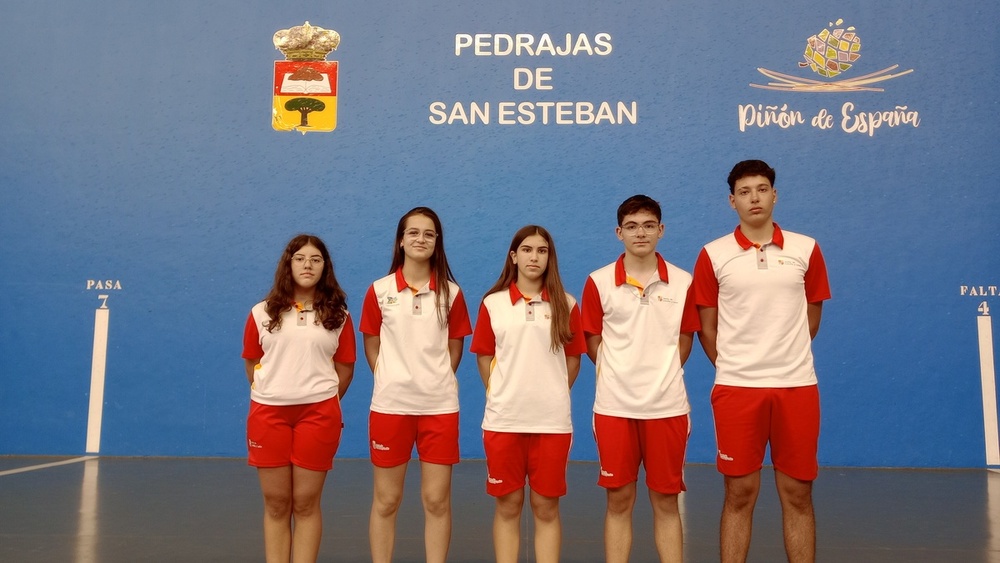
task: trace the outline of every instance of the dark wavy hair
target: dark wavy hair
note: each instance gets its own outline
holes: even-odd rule
[[[430,259],[432,271],[435,278],[435,300],[439,320],[442,326],[447,324],[450,313],[450,288],[448,281],[457,283],[446,258],[444,234],[439,216],[431,209],[427,207],[415,207],[402,216],[399,221],[396,230],[392,262],[389,271],[390,275],[402,267],[406,258],[401,245],[406,228],[406,222],[410,217],[421,215],[431,219],[437,233],[434,251]]]
[[[773,188],[775,180],[775,170],[762,160],[744,160],[736,164],[728,175],[727,180],[731,194],[734,194],[735,183],[742,178],[752,176],[762,176],[768,179]]]
[[[347,297],[336,278],[332,260],[326,246],[320,238],[309,234],[299,234],[290,240],[278,261],[273,285],[266,298],[265,311],[271,319],[266,329],[270,332],[281,329],[282,313],[291,309],[294,304],[294,282],[291,269],[292,256],[302,248],[310,244],[319,250],[324,260],[322,272],[316,285],[313,306],[318,324],[322,324],[327,330],[334,330],[344,325],[347,314]]]
[[[502,291],[507,291],[511,283],[517,282],[518,270],[510,254],[515,253],[523,241],[530,236],[537,234],[545,240],[549,247],[547,267],[543,275],[543,286],[548,294],[550,306],[552,313],[550,334],[551,338],[551,350],[556,351],[572,340],[573,336],[570,326],[570,309],[566,293],[559,274],[557,257],[554,242],[549,232],[541,226],[535,225],[527,225],[516,232],[510,245],[501,274],[492,287],[484,294],[484,298],[491,294]]]

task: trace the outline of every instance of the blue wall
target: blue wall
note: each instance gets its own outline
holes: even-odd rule
[[[660,252],[689,270],[702,244],[734,228],[724,177],[737,159],[764,158],[778,170],[776,218],[783,228],[815,235],[827,256],[833,294],[814,348],[824,406],[820,458],[825,465],[975,467],[986,464],[976,316],[981,303],[1000,307],[989,287],[1000,284],[997,181],[998,79],[995,52],[999,6],[994,2],[839,2],[827,11],[808,3],[768,0],[748,11],[742,2],[432,2],[406,3],[216,1],[167,3],[42,0],[6,6],[0,25],[0,90],[5,106],[0,133],[0,454],[77,454],[85,450],[95,312],[106,294],[110,323],[101,453],[108,455],[242,456],[248,397],[239,354],[246,312],[268,289],[277,257],[288,238],[300,231],[314,232],[329,242],[355,317],[368,284],[388,270],[395,220],[414,205],[430,205],[443,216],[451,263],[475,313],[480,295],[496,278],[512,231],[529,221],[547,226],[555,236],[564,279],[577,295],[588,273],[615,258],[622,248],[613,233],[616,205],[632,193],[645,192],[663,202],[667,231]],[[340,61],[339,124],[333,133],[278,133],[269,125],[274,32],[306,21],[341,32],[343,43],[328,59]],[[862,58],[838,79],[870,74],[895,64],[914,72],[879,84],[883,92],[802,93],[752,88],[768,81],[756,68],[827,81],[798,64],[808,38],[841,17],[863,40]],[[611,54],[552,57],[455,55],[455,34],[598,34],[611,34]],[[500,125],[495,112],[500,101],[636,102],[637,122],[618,125]],[[709,403],[712,369],[697,347],[685,375],[694,409],[689,461],[708,462],[715,456]],[[348,424],[340,456],[363,457],[371,374],[361,361],[344,407]],[[483,457],[478,431],[484,395],[470,354],[461,366],[463,456]],[[586,360],[574,393],[575,459],[595,459],[589,421],[594,367]],[[846,132],[839,114],[849,101],[858,112],[917,111],[920,124]],[[434,125],[429,107],[434,102],[492,103],[491,123]],[[740,109],[761,106],[801,112],[806,123],[787,128],[739,124]],[[514,68],[550,68],[552,90],[514,90]],[[825,109],[835,116],[828,130],[812,126],[810,118]],[[113,280],[121,289],[88,289],[88,280]],[[987,296],[971,295],[961,286],[985,286]]]

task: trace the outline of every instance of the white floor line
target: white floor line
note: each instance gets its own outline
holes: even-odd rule
[[[0,471],[0,477],[25,472],[76,463],[92,459],[97,459],[97,456],[83,456],[81,457],[55,462],[2,471]]]

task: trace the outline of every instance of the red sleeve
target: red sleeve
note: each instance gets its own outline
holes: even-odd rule
[[[708,307],[718,307],[718,302],[719,284],[707,252],[703,247],[698,257],[694,268],[692,285],[693,291],[689,293],[693,298],[694,305]]]
[[[583,324],[581,318],[581,312],[579,306],[574,303],[570,316],[570,328],[573,334],[572,340],[564,346],[564,351],[566,355],[584,355],[587,351],[587,347],[584,335]]]
[[[380,335],[382,320],[381,310],[374,292],[374,287],[372,284],[366,293],[363,303],[359,328],[362,333],[376,336]]]
[[[680,332],[685,333],[692,333],[700,331],[701,327],[699,315],[693,294],[694,290],[693,283],[688,289],[682,316]]]
[[[341,330],[337,349],[332,359],[336,362],[348,364],[356,362],[356,339],[354,326],[351,316],[347,315]]]
[[[808,303],[815,303],[832,298],[828,280],[826,267],[824,258],[818,244],[815,244],[809,260],[809,265],[804,277],[806,298]]]
[[[258,326],[251,311],[248,317],[245,327],[243,341],[243,347],[242,358],[247,359],[259,359],[263,357],[264,353],[260,341]]]
[[[601,305],[600,296],[599,292],[592,278],[588,277],[583,290],[581,305],[581,311],[583,331],[588,335],[601,335],[603,330],[603,309]]]
[[[491,321],[488,310],[485,306],[485,304],[481,304],[472,339],[470,348],[470,352],[482,355],[495,355],[496,348],[495,335],[492,328]]]
[[[472,334],[472,327],[463,293],[460,290],[450,308],[448,324],[449,326],[449,339],[460,339]]]

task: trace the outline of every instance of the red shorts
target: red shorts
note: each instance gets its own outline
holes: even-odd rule
[[[813,481],[818,473],[817,451],[820,422],[819,394],[817,385],[788,388],[752,388],[715,385],[711,397],[715,423],[718,449],[717,466],[719,471],[725,475],[734,477],[747,475],[761,469],[765,455],[766,446],[770,443],[772,462],[776,470],[801,481]]]
[[[248,465],[262,468],[281,467],[290,464],[314,471],[326,471],[332,468],[334,456],[339,446],[343,425],[339,398],[335,396],[319,403],[281,406],[265,405],[251,401],[247,423]]]
[[[459,413],[453,413],[434,415],[409,415],[387,414],[371,411],[369,418],[369,437],[370,459],[375,466],[387,468],[397,466],[409,461],[415,443],[420,461],[451,466],[459,462]]]
[[[488,431],[484,430],[483,438],[488,474],[486,492],[491,496],[500,497],[523,488],[527,480],[532,490],[545,497],[561,497],[567,493],[566,475],[569,453],[572,441],[572,434],[513,433]]]
[[[634,419],[603,415],[594,413],[594,433],[599,455],[600,467],[599,486],[611,489],[621,487],[637,481],[640,462],[644,466],[646,474],[646,484],[649,489],[664,494],[677,494],[686,489],[683,478],[686,447],[690,431],[690,417],[686,415],[657,419]]]

